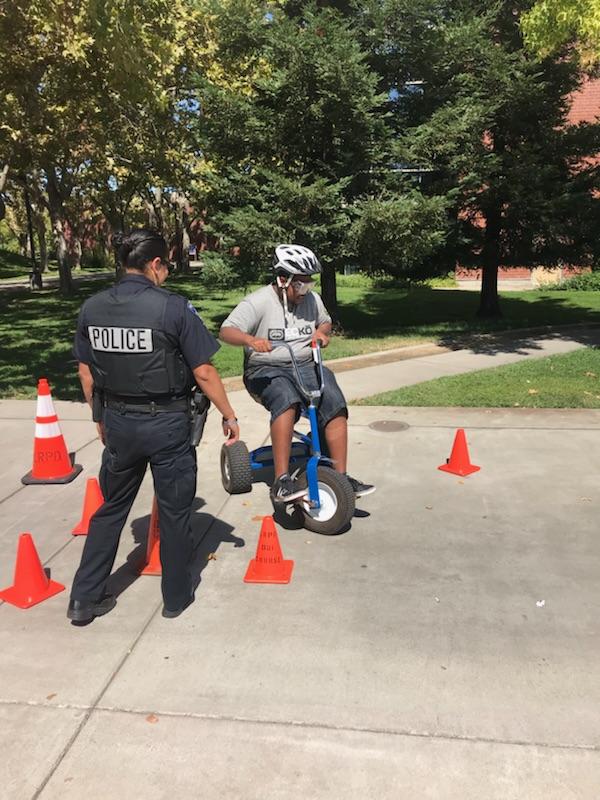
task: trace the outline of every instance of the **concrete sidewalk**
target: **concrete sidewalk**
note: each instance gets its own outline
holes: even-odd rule
[[[246,586],[241,580],[257,543],[261,514],[270,513],[267,485],[258,483],[248,495],[229,498],[221,488],[218,464],[221,435],[213,413],[199,451],[199,480],[193,527],[198,546],[194,569],[200,580],[196,603],[177,620],[162,619],[159,580],[138,578],[131,565],[142,556],[153,495],[147,476],[125,530],[111,583],[120,600],[114,612],[81,629],[65,620],[68,591],[25,612],[2,604],[0,631],[0,782],[2,798],[238,798],[411,799],[415,798],[596,799],[600,794],[600,682],[596,665],[600,656],[598,519],[600,456],[600,411],[359,408],[350,410],[351,472],[378,485],[378,493],[360,503],[350,531],[337,537],[320,537],[301,529],[279,529],[285,557],[296,560],[289,586]],[[67,442],[85,468],[82,476],[67,486],[20,487],[19,478],[30,466],[33,401],[1,401],[0,419],[4,448],[0,535],[0,586],[11,584],[17,533],[29,529],[53,578],[69,586],[84,542],[69,535],[80,514],[85,478],[98,472],[101,448],[85,407],[57,402]],[[596,336],[581,331],[568,337],[541,337],[490,346],[340,372],[338,380],[350,399],[456,371],[583,346]],[[466,427],[472,458],[482,471],[464,480],[438,471],[458,426]],[[268,418],[242,391],[231,396],[251,447],[267,440]]]

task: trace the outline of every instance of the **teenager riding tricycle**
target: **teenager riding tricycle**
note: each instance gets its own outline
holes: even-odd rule
[[[333,373],[320,363],[320,348],[328,345],[331,334],[331,320],[319,295],[312,291],[313,276],[321,271],[321,266],[311,249],[296,245],[278,245],[274,260],[274,281],[244,298],[221,325],[220,338],[227,343],[245,347],[244,382],[250,394],[260,401],[271,413],[272,460],[275,479],[270,493],[275,506],[295,502],[304,513],[306,526],[324,533],[337,533],[349,520],[335,530],[330,530],[337,522],[337,511],[327,525],[319,524],[331,512],[330,499],[346,496],[340,516],[347,516],[351,497],[362,497],[375,491],[375,487],[351,477],[346,473],[347,451],[347,404]],[[247,484],[252,474],[252,459],[242,453],[243,445],[231,451],[224,465],[224,485],[228,488],[225,471],[238,459],[245,464]],[[304,409],[311,420],[310,439],[299,433],[300,441],[292,445],[295,425]],[[310,455],[306,471],[290,473],[290,461],[294,464]],[[327,450],[327,462],[321,452],[321,433]],[[315,469],[319,488],[317,499],[314,479]],[[332,490],[330,484],[340,487],[339,495]],[[258,455],[264,466],[264,457],[270,455],[263,452]]]

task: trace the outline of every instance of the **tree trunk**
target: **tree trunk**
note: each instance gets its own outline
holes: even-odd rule
[[[182,272],[185,274],[190,272],[190,259],[189,255],[190,245],[190,232],[188,215],[184,211],[184,217],[182,229]]]
[[[17,235],[19,246],[19,252],[21,256],[25,258],[29,258],[29,241],[28,236],[26,232],[19,232]]]
[[[189,215],[187,212],[188,203],[186,197],[178,193],[172,193],[171,198],[171,202],[174,212],[174,216],[176,236],[176,253],[177,271],[182,274],[186,274],[190,272],[189,248],[190,243],[189,226]]]
[[[54,167],[46,168],[49,209],[53,233],[55,240],[59,271],[59,290],[62,295],[71,295],[74,291],[74,287],[69,260],[69,252],[66,233],[67,222],[62,200],[57,184]]]
[[[32,289],[39,289],[43,288],[42,278],[36,257],[33,221],[33,213],[32,206],[28,189],[26,176],[23,176],[25,182],[24,187],[24,198],[26,211],[28,236],[31,262],[32,262],[32,271],[30,275],[30,285]]]
[[[40,272],[47,272],[49,261],[49,255],[46,236],[47,230],[45,211],[48,209],[48,203],[40,184],[41,180],[39,174],[34,171],[26,187],[30,197],[32,215],[32,219],[38,246],[39,259],[38,263]]]
[[[81,263],[82,255],[82,247],[80,239],[72,234],[69,243],[71,266],[72,270],[81,271],[82,267]]]
[[[479,308],[476,316],[483,318],[498,317],[502,315],[499,303],[497,280],[500,263],[501,208],[499,203],[494,203],[486,212],[485,217],[486,223],[482,256],[482,282]]]
[[[147,217],[148,227],[152,229],[158,229],[158,221],[155,209],[152,203],[148,199],[147,197],[144,197],[143,200]]]
[[[48,268],[48,251],[46,239],[46,225],[44,215],[38,210],[34,210],[34,222],[36,230],[38,242],[40,269],[41,272],[45,272]]]
[[[334,323],[338,323],[337,287],[336,284],[336,274],[334,265],[330,263],[326,263],[321,274],[321,295],[324,303]]]
[[[9,164],[7,162],[0,171],[0,221],[5,218],[6,209],[4,201],[1,196],[7,181],[9,168]]]
[[[152,229],[159,231],[162,235],[164,224],[162,212],[162,189],[157,188],[147,190],[147,195],[143,197],[145,205],[148,221],[148,226]]]

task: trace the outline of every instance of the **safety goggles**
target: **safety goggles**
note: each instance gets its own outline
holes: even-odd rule
[[[305,281],[294,280],[291,284],[292,288],[300,295],[305,295],[311,291],[314,285],[313,280],[304,282]]]

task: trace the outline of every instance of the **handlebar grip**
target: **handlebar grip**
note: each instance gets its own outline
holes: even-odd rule
[[[313,339],[311,346],[312,352],[312,356],[314,363],[318,365],[321,359],[320,349],[320,345],[318,341]]]

